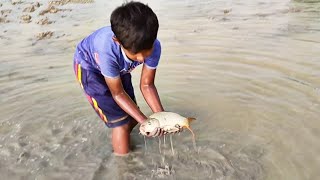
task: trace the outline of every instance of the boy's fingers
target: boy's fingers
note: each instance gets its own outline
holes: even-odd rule
[[[160,128],[156,128],[153,132],[151,136],[154,137],[159,136],[160,132],[161,134]]]
[[[158,131],[157,127],[156,129],[155,129],[146,136],[150,137],[155,137]]]
[[[156,137],[157,136],[159,132],[158,128],[157,128],[154,133],[153,136],[154,137]]]
[[[152,134],[153,137],[162,136],[168,133],[168,132],[165,131],[161,128],[157,128],[153,134],[152,132],[153,136]]]
[[[157,130],[156,136],[162,135],[161,134],[161,129],[159,127]]]
[[[166,131],[161,128],[156,128],[155,130],[148,135],[148,137],[153,137],[162,136],[170,133]],[[182,128],[179,128],[179,131],[175,132],[174,133],[174,134],[180,132],[181,132]]]
[[[159,136],[163,136],[164,134],[164,133],[163,129],[159,128]]]
[[[180,125],[176,124],[175,127],[178,128],[178,131],[175,131],[174,134],[179,133],[183,131],[183,129]]]

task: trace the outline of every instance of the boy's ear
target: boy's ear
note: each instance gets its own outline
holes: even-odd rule
[[[113,41],[114,41],[119,44],[120,44],[120,41],[114,36],[112,37]]]

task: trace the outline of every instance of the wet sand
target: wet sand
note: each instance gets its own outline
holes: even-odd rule
[[[0,81],[1,85],[0,92],[0,173],[3,179],[221,179],[225,180],[250,179],[288,179],[292,180],[311,179],[319,179],[320,125],[319,121],[320,87],[320,1],[248,1],[244,2],[226,1],[147,1],[157,14],[160,22],[159,36],[163,49],[156,82],[163,104],[166,110],[197,118],[192,127],[196,134],[197,152],[193,148],[191,134],[187,131],[173,137],[173,142],[175,155],[172,155],[169,138],[161,141],[159,153],[159,139],[146,139],[147,149],[142,136],[135,130],[132,135],[133,152],[127,158],[117,158],[113,156],[110,142],[110,130],[106,128],[88,104],[73,76],[72,59],[75,46],[82,38],[101,26],[109,25],[109,13],[123,1],[80,1],[73,0],[51,1],[8,1],[0,0]],[[142,111],[148,114],[152,113],[140,94],[138,86],[140,67],[133,72],[133,79],[138,103]]]

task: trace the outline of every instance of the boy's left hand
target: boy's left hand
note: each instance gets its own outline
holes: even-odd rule
[[[167,134],[169,133],[165,131],[161,128],[156,128],[155,130],[148,135],[148,137],[153,137],[162,136]],[[183,131],[183,127],[182,127],[178,125],[174,126],[179,129],[179,130],[173,133],[174,134],[179,133]]]
[[[179,133],[183,131],[183,127],[179,126],[181,125],[176,124],[175,127],[179,129],[178,131],[174,132],[174,134]]]
[[[155,130],[148,135],[148,137],[153,137],[162,136],[168,133],[166,132],[161,128],[156,128]]]

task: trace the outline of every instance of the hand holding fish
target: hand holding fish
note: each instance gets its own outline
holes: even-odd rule
[[[141,134],[150,137],[161,136],[170,133],[176,133],[180,132],[185,128],[189,129],[192,133],[194,137],[194,134],[189,125],[190,121],[195,120],[195,118],[186,118],[176,113],[170,112],[160,112],[152,114],[144,123],[142,123],[139,129]]]
[[[163,129],[162,129],[158,127],[159,128],[155,128],[152,132],[149,133],[148,131],[146,134],[146,136],[151,137],[153,137],[162,136],[166,134]]]
[[[172,133],[175,133],[173,134],[179,133],[183,131],[183,127],[178,124],[177,124],[174,126],[180,130],[177,131]]]
[[[175,126],[178,130],[179,131],[171,132],[165,131],[165,130],[159,127],[154,129],[151,133],[148,133],[147,131],[146,136],[149,137],[153,137],[162,136],[167,134],[172,133],[174,134],[179,133],[183,131],[183,127],[179,126],[180,125],[175,125]]]

